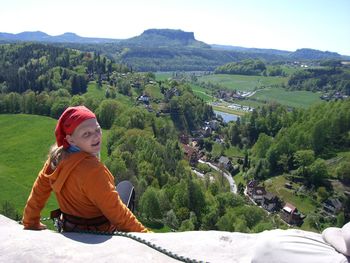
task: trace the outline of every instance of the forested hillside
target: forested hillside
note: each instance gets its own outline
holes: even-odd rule
[[[322,68],[313,68],[301,70],[297,71],[291,75],[288,81],[288,88],[294,90],[303,90],[318,91],[322,91],[326,93],[336,92],[340,92],[347,95],[350,95],[350,67],[346,64],[343,65],[340,60],[327,60],[321,63]]]
[[[319,104],[307,110],[289,108],[273,103],[260,107],[235,122],[226,123],[214,116],[213,109],[201,99],[194,95],[189,82],[184,79],[172,79],[156,80],[154,73],[139,73],[98,53],[47,45],[27,44],[0,45],[0,113],[23,113],[58,117],[66,107],[73,105],[85,105],[95,112],[102,127],[108,130],[106,164],[118,181],[126,179],[133,183],[137,191],[137,213],[144,222],[156,228],[184,230],[211,229],[248,232],[257,232],[267,229],[287,227],[281,221],[277,213],[268,214],[259,208],[251,205],[243,196],[244,185],[253,179],[268,185],[277,178],[288,178],[306,187],[306,192],[316,200],[306,210],[300,208],[303,213],[313,212],[315,216],[308,217],[307,229],[318,230],[316,226],[326,227],[349,217],[348,205],[349,199],[343,192],[337,193],[329,181],[348,182],[347,153],[350,147],[350,105],[347,99]],[[339,198],[346,209],[341,210],[335,219],[325,219],[320,225],[317,208],[329,197]],[[230,192],[230,187],[223,174],[198,161],[199,157],[220,167],[224,167],[220,160],[228,160],[233,163],[224,170],[235,176],[241,196]],[[255,68],[266,70],[261,62],[247,61],[247,65],[259,65]],[[11,200],[0,200],[8,205]],[[291,197],[284,197],[287,203]],[[332,167],[327,166],[328,162],[332,163]]]
[[[9,45],[0,45],[0,76],[1,88],[7,92],[23,92],[29,89],[37,92],[57,90],[61,88],[67,89],[73,94],[86,93],[87,83],[96,73],[97,79],[101,79],[101,75],[105,74],[108,79],[112,71],[127,72],[128,68],[114,63],[99,54],[86,53],[75,50],[56,47],[51,45],[35,44],[11,44]]]
[[[157,228],[163,225],[169,228],[184,230],[205,229],[235,229],[239,231],[258,231],[272,227],[266,214],[255,207],[245,206],[244,198],[230,194],[228,185],[224,183],[218,174],[208,174],[205,180],[198,178],[191,171],[190,165],[178,140],[178,136],[183,133],[188,134],[193,130],[200,129],[204,122],[213,118],[212,108],[194,96],[188,84],[175,81],[166,81],[156,82],[152,73],[145,74],[126,72],[124,68],[112,63],[107,59],[91,53],[31,44],[3,45],[2,74],[2,87],[0,97],[1,113],[25,113],[47,115],[57,118],[66,106],[84,104],[96,112],[102,127],[110,129],[107,141],[108,158],[105,162],[115,176],[117,182],[123,179],[131,180],[137,190],[137,213],[143,221]],[[20,79],[20,66],[26,71],[35,58],[39,68],[44,67],[49,71],[53,68],[60,67],[62,71],[78,69],[87,81],[87,92],[74,93],[73,77],[61,82],[61,78],[49,78],[50,82],[42,82],[42,88],[38,89],[39,80],[45,76],[45,71],[34,71],[36,78],[26,78],[21,89],[17,89],[15,82],[10,86],[7,80]],[[2,200],[2,213],[11,212],[11,199]],[[52,53],[70,56],[66,66],[58,63],[60,55],[51,57]],[[225,221],[233,212],[237,217],[237,224],[226,225]],[[102,67],[90,71],[87,57]],[[238,208],[226,215],[226,208]],[[27,55],[16,60],[24,49]],[[5,65],[11,63],[11,68],[16,70],[8,71]],[[52,61],[47,64],[40,64],[40,61]],[[143,101],[138,99],[146,97],[150,99]],[[202,141],[204,147],[211,145]],[[57,76],[62,77],[58,68]],[[111,64],[111,72],[107,71]],[[19,211],[23,208],[14,207]],[[26,80],[33,79],[34,83]],[[12,212],[12,216],[19,215]],[[31,90],[32,84],[35,91]],[[5,58],[11,58],[10,62]]]
[[[123,40],[119,39],[87,38],[78,36],[73,33],[67,33],[57,36],[50,36],[42,32],[24,32],[17,34],[0,33],[0,43],[7,42],[34,41],[48,43],[55,43],[56,46],[67,47],[92,52],[100,52],[119,63],[126,64],[131,68],[138,71],[211,71],[218,67],[228,63],[236,62],[248,59],[261,60],[267,62],[290,61],[319,61],[327,59],[349,60],[349,56],[341,56],[339,53],[309,49],[300,49],[293,52],[280,50],[236,47],[232,46],[210,45],[195,39],[194,32],[186,32],[181,30],[165,29],[148,29],[138,36]]]
[[[341,225],[350,218],[350,199],[344,187],[339,188],[341,184],[348,185],[350,181],[349,151],[350,145],[350,100],[343,100],[319,104],[307,110],[300,110],[294,109],[291,113],[279,105],[272,105],[255,110],[245,124],[230,124],[227,135],[233,144],[240,147],[246,143],[252,145],[250,153],[250,166],[244,176],[248,180],[256,180],[265,184],[270,191],[278,195],[284,202],[288,201],[298,205],[299,210],[308,215],[306,221],[311,226],[317,227],[335,224]],[[343,204],[344,210],[336,212],[337,218],[324,213],[321,206],[327,199],[338,200]],[[282,182],[293,184],[294,194],[293,198],[284,190],[279,190],[284,188]]]

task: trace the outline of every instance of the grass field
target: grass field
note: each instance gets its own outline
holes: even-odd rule
[[[95,81],[91,81],[88,83],[87,92],[84,94],[85,98],[93,98],[101,101],[106,98],[105,96],[106,90],[109,85],[108,86],[105,82],[103,83],[101,88],[98,87]],[[120,93],[117,93],[116,98],[116,100],[120,102],[125,105],[132,105],[133,103],[134,102],[130,99],[131,98]]]
[[[1,147],[0,162],[0,183],[1,187],[0,196],[0,201],[1,205],[5,201],[10,201],[21,214],[28,197],[33,183],[38,173],[46,159],[47,153],[50,146],[54,141],[54,131],[56,120],[48,117],[18,114],[19,115],[0,115],[0,143]],[[55,201],[51,196],[46,209],[42,212],[47,217],[49,211],[57,207]]]
[[[229,89],[235,89],[241,91],[252,91],[256,90],[256,93],[251,97],[244,100],[236,100],[235,103],[256,108],[256,107],[261,106],[267,102],[276,102],[286,106],[302,108],[306,108],[316,103],[321,102],[320,95],[319,93],[315,93],[308,91],[288,91],[275,85],[279,85],[286,84],[288,77],[252,76],[241,75],[219,74],[213,74],[211,75],[205,75],[198,78],[201,82],[210,82],[214,84],[218,84]],[[194,93],[195,94],[206,102],[212,102],[216,100],[210,93],[211,91],[200,86],[192,84],[191,87]],[[163,80],[171,77],[171,73],[156,73],[157,80]],[[287,67],[283,70],[288,70],[288,74],[295,72],[298,68],[291,68]],[[223,109],[215,109],[219,111]],[[229,113],[233,113],[231,110]]]
[[[101,88],[98,87],[96,82],[94,81],[90,81],[88,84],[87,91],[84,96],[87,97],[92,97],[98,99],[104,99],[105,97],[106,90],[106,86],[104,85],[103,84]]]
[[[204,100],[202,101],[208,102],[210,102],[216,99],[212,96],[207,93],[209,92],[208,90],[203,88],[198,85],[195,85],[191,84],[191,87],[195,95]]]
[[[299,186],[294,184],[293,185],[293,189],[289,189],[285,188],[284,184],[287,182],[286,178],[282,176],[279,176],[272,178],[265,181],[265,186],[267,191],[275,194],[280,198],[285,201],[287,201],[297,207],[299,211],[306,215],[315,210],[316,208],[317,203],[312,199],[312,196],[300,195],[298,195],[294,194],[294,189],[295,189]]]
[[[5,201],[9,201],[19,213],[22,213],[25,204],[38,173],[44,164],[49,148],[55,142],[54,132],[56,120],[52,118],[42,116],[19,114],[0,114],[0,143],[1,147],[0,160],[0,205]],[[48,216],[50,211],[58,207],[52,194],[45,208],[42,213],[42,216]],[[106,149],[106,138],[109,131],[104,131],[103,142],[103,146],[100,159],[104,160],[107,156]]]
[[[237,111],[239,110],[234,110],[225,106],[220,106],[212,105],[213,110],[216,111],[232,114],[240,116],[244,116],[246,113],[247,112]]]
[[[153,99],[158,99],[160,100],[164,98],[164,96],[161,92],[159,87],[157,86],[159,85],[146,85],[145,90],[144,90],[146,93],[147,94]]]
[[[315,93],[308,91],[287,91],[283,88],[279,88],[273,87],[275,88],[267,88],[258,91],[251,97],[260,101],[269,101],[267,102],[275,101],[286,106],[306,108],[316,103],[323,102],[320,98],[320,93]]]
[[[268,87],[274,85],[280,85],[286,82],[288,78],[282,77],[275,77],[253,76],[240,75],[220,74],[215,74],[211,75],[207,75],[199,77],[199,81],[208,82],[219,84],[226,88],[230,89],[234,89],[242,91],[251,91],[265,87]]]
[[[167,79],[172,77],[172,72],[156,72],[155,75],[157,81],[162,81],[167,80]]]
[[[252,96],[244,100],[236,100],[235,103],[247,106],[256,107],[268,102],[276,102],[288,106],[302,108],[306,108],[316,103],[321,102],[320,95],[319,93],[315,93],[308,91],[288,91],[280,87],[276,87],[273,85],[280,85],[286,82],[288,78],[282,77],[274,77],[252,76],[237,75],[217,74],[212,75],[208,75],[200,77],[201,81],[214,83],[230,89],[236,89],[242,91],[251,91],[256,90],[256,93]],[[203,98],[206,102],[212,101],[212,97],[206,94],[206,89],[194,86],[192,88],[197,95]]]

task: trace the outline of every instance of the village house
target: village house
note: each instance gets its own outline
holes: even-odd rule
[[[247,187],[247,193],[250,197],[252,194],[252,192],[254,188],[255,187],[259,184],[258,183],[256,180],[252,180],[248,182]]]
[[[135,83],[131,83],[131,86],[134,88],[139,89],[141,87],[141,83],[139,82],[133,82]]]
[[[199,149],[198,141],[192,139],[191,143],[190,141],[190,146],[195,148],[198,149]]]
[[[141,95],[137,100],[142,102],[146,104],[150,103],[149,102],[150,98],[148,95]]]
[[[332,215],[336,215],[342,208],[342,203],[338,200],[340,199],[333,198],[331,199],[327,199],[323,204],[323,210],[327,213]]]
[[[262,207],[269,212],[274,212],[279,210],[280,208],[280,202],[279,198],[275,195],[271,193],[267,192],[263,197],[262,203]]]
[[[266,195],[266,191],[264,187],[262,186],[255,186],[252,190],[251,197],[254,201],[255,202],[258,204],[262,204],[264,196]]]
[[[222,167],[226,169],[226,170],[230,170],[232,168],[232,164],[230,160],[225,156],[221,156],[219,159],[218,163],[220,168],[221,167]]]
[[[209,126],[205,126],[203,129],[203,133],[205,137],[206,137],[210,136],[212,132],[212,128]]]
[[[180,94],[179,90],[175,87],[173,88],[172,88],[167,91],[166,90],[165,98],[169,100],[170,99],[174,96],[179,96]]]
[[[220,144],[224,145],[225,143],[223,139],[219,138],[215,138],[214,142],[218,144]]]
[[[301,214],[295,206],[289,203],[286,203],[281,211],[281,218],[287,223],[293,225],[301,225],[303,221],[304,215]]]
[[[217,130],[219,126],[219,122],[216,120],[212,120],[208,123],[209,125],[212,129],[213,130]]]
[[[192,141],[198,141],[204,138],[204,134],[203,133],[205,132],[201,129],[199,130],[192,130],[190,133],[192,137]]]
[[[198,151],[197,149],[185,144],[181,144],[184,151],[184,153],[186,158],[189,162],[191,166],[195,166],[198,161],[199,157]]]
[[[179,139],[181,143],[186,145],[189,144],[189,136],[186,134],[181,134],[181,137],[180,135]]]

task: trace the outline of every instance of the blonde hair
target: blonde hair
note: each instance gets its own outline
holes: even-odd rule
[[[56,143],[55,144],[51,146],[49,152],[48,157],[50,164],[51,169],[53,170],[57,169],[56,168],[63,159],[67,157],[68,152],[63,148],[63,146],[58,147]]]

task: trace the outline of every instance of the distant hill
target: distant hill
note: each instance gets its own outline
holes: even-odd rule
[[[269,49],[249,48],[225,45],[209,45],[201,41],[196,40],[193,32],[186,32],[181,30],[167,29],[149,29],[144,31],[141,35],[126,39],[90,38],[78,36],[74,33],[66,33],[56,36],[51,36],[43,32],[38,31],[34,32],[23,32],[18,34],[0,33],[0,43],[24,41],[35,41],[51,43],[62,46],[88,51],[93,51],[105,53],[110,57],[115,59],[119,63],[124,63],[136,70],[141,71],[175,71],[179,70],[190,71],[212,71],[217,67],[230,62],[235,62],[247,59],[261,59],[268,62],[275,61],[312,60],[337,59],[350,60],[350,56],[343,56],[337,53],[326,51],[327,52],[311,49],[300,49],[294,52],[274,49]]]
[[[266,53],[283,56],[287,56],[294,52],[289,51],[273,49],[269,49],[253,48],[249,48],[237,46],[223,45],[212,44],[211,46],[213,49],[220,50],[234,51],[250,53]]]
[[[120,42],[121,45],[134,45],[146,47],[174,47],[178,46],[178,47],[182,46],[198,48],[210,48],[210,45],[204,43],[195,39],[193,32],[186,32],[181,30],[163,29],[150,29],[145,31],[140,35]]]
[[[289,55],[289,57],[298,60],[313,60],[332,59],[342,59],[342,56],[339,54],[335,52],[323,51],[316,50],[314,49],[305,48],[303,49],[299,49]]]
[[[104,43],[118,42],[121,41],[117,39],[101,38],[97,38],[81,37],[74,33],[69,33],[69,32],[56,36],[52,36],[40,31],[32,31],[34,32],[26,31],[28,32],[17,33],[19,34],[3,33],[0,32],[0,41],[11,41],[9,42],[18,41],[27,41],[40,42],[63,43],[97,43],[95,44]]]

